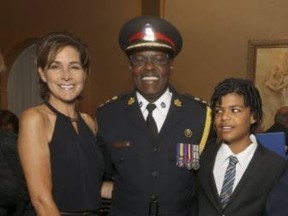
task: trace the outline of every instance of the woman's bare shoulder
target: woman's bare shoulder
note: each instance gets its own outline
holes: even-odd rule
[[[40,105],[33,107],[29,108],[22,112],[20,117],[20,121],[22,125],[33,125],[36,127],[48,126],[46,125],[49,124],[51,116],[54,116],[54,112],[53,114],[45,105]]]

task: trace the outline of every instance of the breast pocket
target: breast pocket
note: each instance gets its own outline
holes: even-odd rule
[[[128,141],[120,141],[118,142],[114,142],[111,147],[111,154],[112,162],[118,173],[119,172],[133,172],[133,170],[136,170],[137,164],[137,158],[138,156],[135,147]]]

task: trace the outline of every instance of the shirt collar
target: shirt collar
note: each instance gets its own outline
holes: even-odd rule
[[[167,90],[162,94],[160,98],[157,99],[154,103],[161,114],[162,113],[167,113],[170,107],[172,96],[172,91],[171,93],[168,87]],[[145,111],[147,104],[148,106],[149,101],[144,98],[138,91],[136,91],[136,95],[139,105],[140,108],[143,114],[144,110]]]
[[[239,165],[242,167],[247,166],[247,162],[248,163],[251,161],[246,159],[248,158],[252,158],[256,150],[258,144],[257,143],[255,135],[251,134],[250,137],[250,139],[252,143],[245,149],[241,152],[237,154],[234,154],[231,150],[228,145],[223,142],[219,150],[220,152],[220,161],[221,159],[224,164],[227,161],[225,160],[229,160],[229,156],[233,155],[237,157]]]

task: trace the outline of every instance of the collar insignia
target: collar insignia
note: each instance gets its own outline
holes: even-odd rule
[[[175,99],[174,101],[174,105],[178,107],[182,107],[182,103],[179,99]]]
[[[128,101],[128,104],[129,106],[135,103],[135,97],[130,97]]]

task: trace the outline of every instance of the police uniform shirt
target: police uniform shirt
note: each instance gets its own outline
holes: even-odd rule
[[[156,101],[153,103],[157,106],[156,107],[152,114],[155,121],[157,125],[158,132],[160,131],[168,113],[170,106],[172,97],[172,93],[168,90],[170,89],[168,87],[164,94]],[[149,102],[137,91],[136,94],[137,99],[139,103],[140,108],[144,118],[146,121],[146,119],[148,115],[148,111],[146,108]]]
[[[258,144],[254,135],[250,135],[250,139],[252,142],[245,150],[240,153],[236,155],[233,153],[227,144],[223,143],[222,144],[217,153],[217,155],[215,161],[213,172],[216,185],[218,193],[220,195],[224,179],[225,173],[229,163],[229,156],[233,155],[237,157],[238,161],[237,165],[236,166],[236,174],[234,183],[233,188],[233,192],[242,177],[252,158],[256,150]]]

